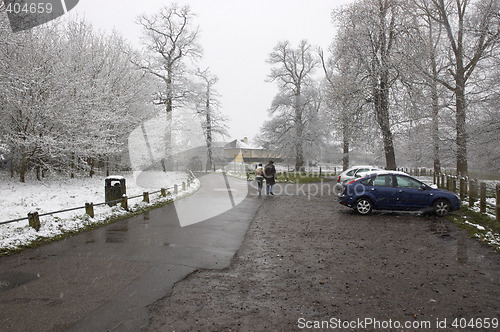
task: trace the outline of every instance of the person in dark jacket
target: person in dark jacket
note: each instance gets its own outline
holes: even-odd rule
[[[265,166],[264,171],[264,177],[266,181],[266,194],[269,195],[274,195],[273,190],[275,182],[276,172],[275,166],[273,161],[269,161],[269,163]]]

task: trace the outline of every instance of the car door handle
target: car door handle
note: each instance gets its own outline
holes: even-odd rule
[[[375,188],[371,188],[371,191],[375,191]]]
[[[399,193],[402,193],[403,191],[404,190],[399,190]]]

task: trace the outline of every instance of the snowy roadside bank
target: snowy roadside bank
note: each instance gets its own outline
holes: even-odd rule
[[[150,203],[144,203],[141,198],[129,199],[129,211],[125,211],[118,206],[110,207],[106,205],[94,207],[94,218],[90,218],[83,209],[40,217],[41,227],[38,232],[28,226],[28,220],[20,221],[8,224],[0,225],[0,255],[12,251],[25,247],[37,242],[48,240],[106,223],[110,220],[131,214],[187,196],[198,190],[201,184],[198,179],[194,179],[185,191],[181,191],[181,183],[187,181],[191,174],[184,172],[170,172],[152,171],[138,175],[132,173],[120,174],[126,178],[127,193],[129,197],[139,195],[146,191],[156,191],[162,188],[172,188],[175,184],[179,185],[179,192],[162,197],[158,194],[150,194]],[[87,203],[101,203],[105,201],[104,192],[104,176],[88,178],[48,180],[40,182],[35,181],[26,183],[20,183],[6,174],[0,174],[0,180],[2,184],[0,188],[0,222],[26,217],[29,212],[37,212],[41,214],[83,206]]]

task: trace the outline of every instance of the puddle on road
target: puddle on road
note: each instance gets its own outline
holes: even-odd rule
[[[38,278],[37,274],[22,272],[0,272],[0,292],[2,292],[20,286]]]
[[[112,226],[110,229],[106,230],[106,243],[121,243],[125,242],[128,236],[128,223],[120,223]]]

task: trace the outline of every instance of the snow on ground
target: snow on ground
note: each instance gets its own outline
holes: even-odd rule
[[[21,218],[26,218],[29,212],[37,212],[41,214],[77,207],[84,207],[86,202],[96,204],[105,202],[104,176],[96,176],[92,178],[77,178],[73,179],[65,178],[55,180],[51,179],[40,181],[31,180],[25,183],[20,183],[16,178],[12,179],[8,174],[0,173],[0,222]],[[76,231],[92,224],[102,223],[109,217],[128,213],[117,206],[113,207],[103,205],[94,207],[95,217],[91,218],[85,215],[85,209],[78,210],[40,217],[41,225],[39,232],[28,226],[28,221],[24,220],[12,223],[0,225],[0,250],[13,250],[30,244],[40,238],[53,238],[65,232]],[[160,197],[159,193],[150,195],[150,205],[171,199],[176,199],[190,194],[199,188],[200,183],[196,178],[185,191],[181,191],[181,182],[186,182],[190,174],[183,172],[171,172],[151,171],[149,172],[120,174],[126,179],[127,197],[141,195],[146,191],[150,192],[157,191],[163,188],[172,188],[175,184],[179,185],[179,193],[165,198]],[[128,205],[131,211],[146,207],[148,204],[142,202],[142,198],[129,199]]]

